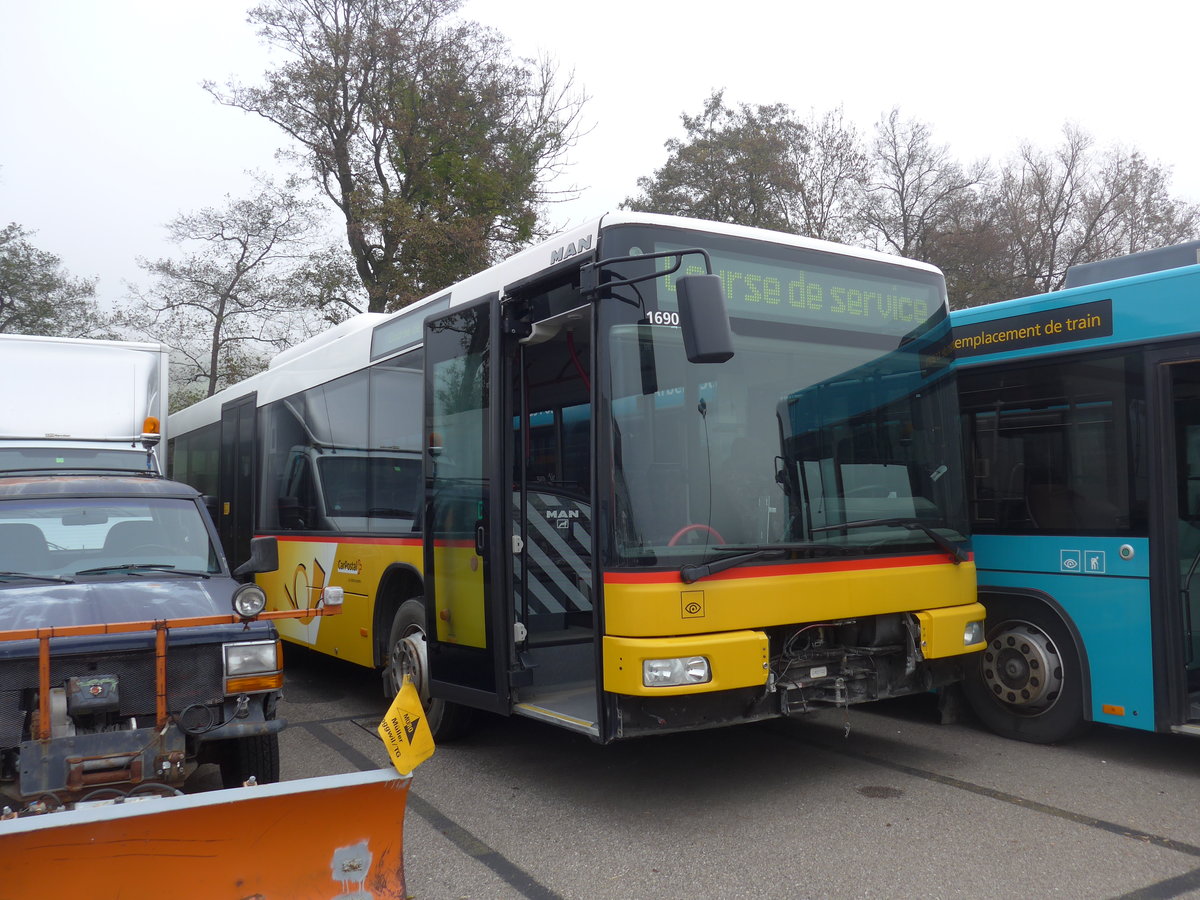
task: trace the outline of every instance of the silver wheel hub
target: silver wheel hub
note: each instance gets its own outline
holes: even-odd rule
[[[428,705],[429,699],[428,661],[427,648],[424,632],[419,628],[411,628],[399,639],[392,651],[390,664],[393,669],[393,679],[398,691],[402,684],[404,676],[408,675],[412,680],[420,696],[423,705]]]
[[[1027,622],[1011,621],[1002,624],[999,630],[990,637],[988,645],[981,655],[981,673],[988,690],[1000,701],[1030,713],[1040,712],[1052,706],[1061,694],[1063,683],[1063,668],[1057,647],[1048,635],[1040,629]]]

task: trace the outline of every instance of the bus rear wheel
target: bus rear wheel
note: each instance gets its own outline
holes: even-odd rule
[[[1087,728],[1083,707],[1083,676],[1078,651],[1064,623],[1045,606],[1029,601],[1010,600],[988,604],[987,646],[979,655],[978,667],[971,667],[964,682],[964,692],[974,712],[989,729],[1005,737],[1036,743],[1057,743],[1077,737]]]
[[[422,598],[413,598],[402,603],[396,613],[389,633],[388,646],[389,654],[383,673],[385,691],[389,697],[394,697],[399,691],[405,675],[410,676],[417,690],[426,713],[428,724],[435,741],[452,741],[469,733],[474,710],[445,700],[430,698],[428,662],[425,627],[425,608]]]

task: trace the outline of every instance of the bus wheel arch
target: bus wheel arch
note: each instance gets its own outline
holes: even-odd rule
[[[380,580],[372,615],[372,638],[374,663],[377,667],[386,666],[391,648],[390,633],[397,613],[403,603],[410,599],[423,597],[424,592],[423,581],[419,572],[411,565],[393,564],[385,572]],[[395,692],[387,693],[386,676],[385,672],[385,694],[391,699]]]
[[[1086,658],[1069,619],[1052,599],[1045,595],[983,592],[979,595],[987,610],[987,646],[979,654],[977,666],[969,666],[964,682],[964,692],[977,717],[991,730],[1003,736],[1034,743],[1059,743],[1079,736],[1088,727],[1088,686]]]
[[[419,694],[432,735],[436,741],[450,741],[464,736],[472,727],[473,710],[452,702],[430,697],[425,608],[423,597],[406,599],[397,609],[389,632],[388,645],[389,651],[383,674],[385,690],[390,697],[398,693],[405,676],[410,677]]]

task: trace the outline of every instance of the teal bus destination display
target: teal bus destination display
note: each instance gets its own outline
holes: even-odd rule
[[[941,305],[940,280],[923,283],[816,265],[798,259],[793,266],[776,259],[710,252],[714,271],[723,281],[729,316],[777,321],[792,321],[809,325],[901,335],[927,320]],[[704,274],[704,266],[695,256],[688,256],[679,271],[665,278],[659,292],[660,308],[677,309],[675,279],[683,275]],[[669,258],[658,261],[659,270],[669,269],[676,260]],[[683,248],[659,244],[656,253]],[[864,267],[883,268],[877,264],[865,263]]]
[[[992,320],[984,323],[955,327],[953,331],[953,345],[956,357],[966,357],[1080,341],[1101,337],[1110,337],[1113,333],[1112,300],[1105,299],[1091,302]]]

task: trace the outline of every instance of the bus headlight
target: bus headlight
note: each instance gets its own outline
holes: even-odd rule
[[[647,687],[663,687],[706,683],[711,681],[711,670],[708,658],[701,656],[665,659],[651,659],[643,661],[643,684]]]
[[[265,607],[266,601],[265,591],[255,584],[246,584],[238,587],[233,594],[232,602],[234,610],[243,618],[252,618],[260,614]]]
[[[253,641],[224,644],[224,658],[226,694],[251,693],[280,689],[283,679],[280,641],[274,640]]]
[[[983,642],[984,638],[984,620],[971,621],[967,623],[964,630],[964,647]]]

